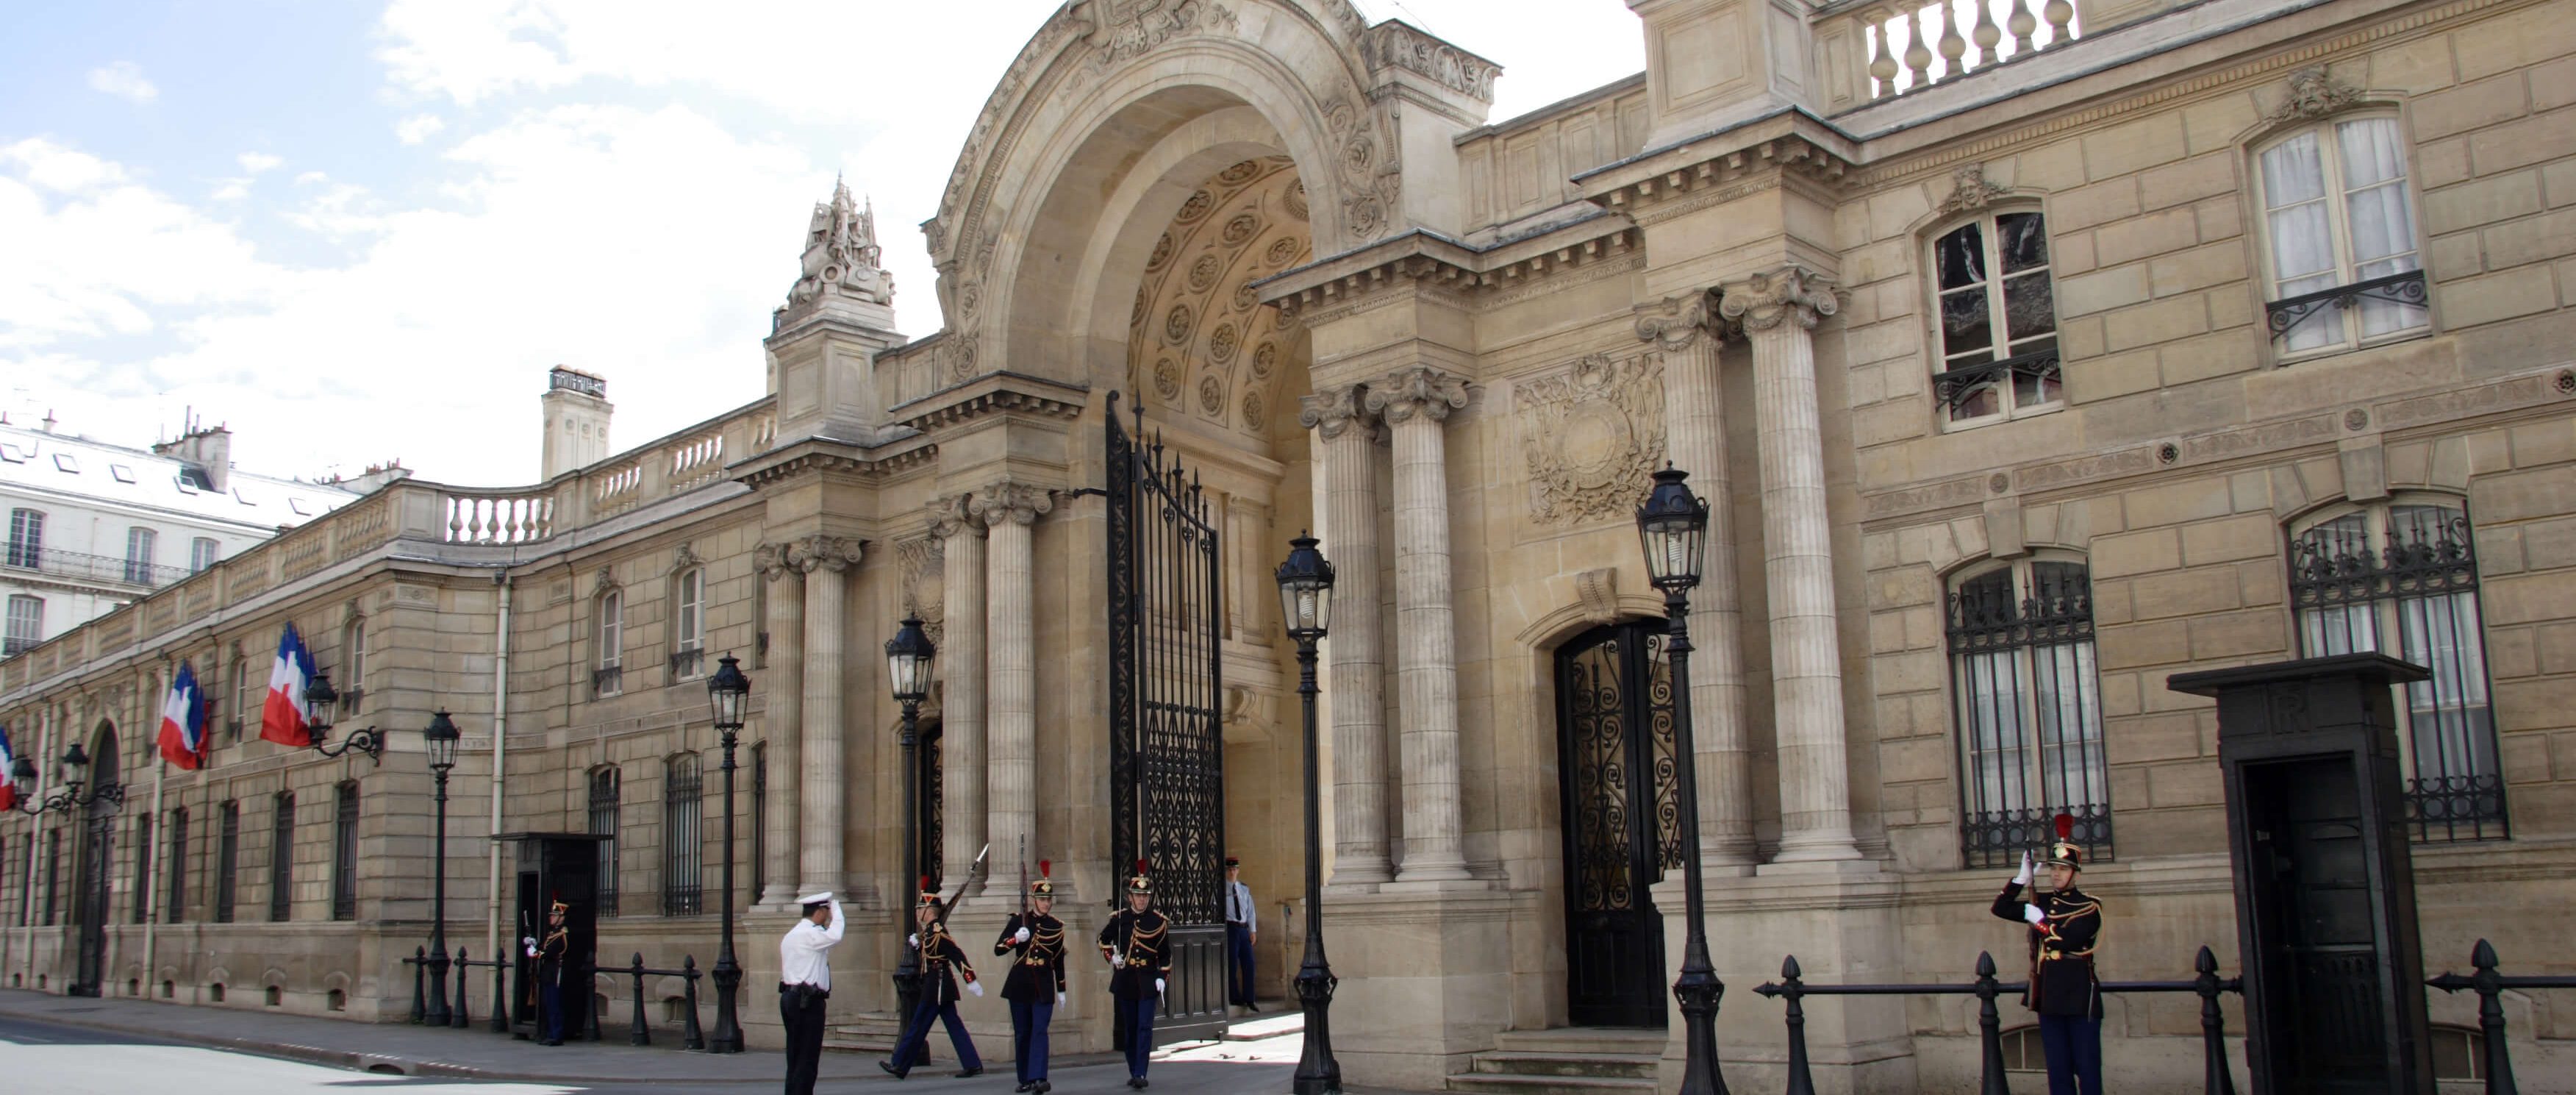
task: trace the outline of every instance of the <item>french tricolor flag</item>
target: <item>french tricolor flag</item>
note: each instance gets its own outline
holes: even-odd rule
[[[183,661],[174,679],[164,705],[158,741],[164,759],[182,769],[193,770],[201,767],[206,743],[206,711],[203,697],[190,664]]]
[[[291,747],[306,747],[312,743],[306,712],[306,690],[316,671],[312,657],[292,623],[286,627],[276,654],[263,710],[260,738]]]
[[[0,812],[14,808],[19,792],[12,770],[15,765],[15,757],[5,726],[0,726]]]

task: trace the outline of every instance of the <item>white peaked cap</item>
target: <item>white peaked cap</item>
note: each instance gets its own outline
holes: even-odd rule
[[[803,905],[821,903],[832,901],[832,891],[821,891],[798,898],[798,904]]]

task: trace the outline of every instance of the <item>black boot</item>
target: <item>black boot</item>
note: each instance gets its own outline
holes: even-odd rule
[[[899,1080],[906,1078],[907,1070],[899,1068],[890,1060],[881,1060],[877,1063],[881,1069]]]
[[[964,1069],[953,1074],[953,1078],[970,1078],[981,1075],[984,1071],[982,1067],[978,1066]]]

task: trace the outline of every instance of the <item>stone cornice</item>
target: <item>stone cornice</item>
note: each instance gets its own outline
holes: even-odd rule
[[[1840,191],[1858,179],[1859,145],[1829,123],[1803,111],[1790,108],[1724,130],[1654,149],[1572,177],[1585,200],[1647,222],[1660,207],[1679,202],[1712,188],[1738,187],[1793,176]]]
[[[806,474],[835,473],[880,477],[928,464],[937,454],[937,445],[917,435],[872,449],[822,438],[808,439],[762,455],[737,466],[733,478],[756,491]]]
[[[1622,217],[1595,216],[1523,238],[1480,248],[1418,230],[1276,275],[1255,284],[1264,301],[1278,308],[1283,324],[1320,322],[1369,307],[1399,289],[1425,290],[1461,307],[1473,309],[1520,299],[1513,291],[1641,255],[1642,234]]]
[[[1089,387],[1003,370],[983,375],[891,408],[902,424],[926,434],[989,414],[1016,413],[1069,420],[1080,415],[1087,401]]]

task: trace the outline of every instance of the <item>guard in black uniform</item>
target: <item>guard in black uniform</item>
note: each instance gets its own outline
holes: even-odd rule
[[[1127,887],[1128,907],[1113,914],[1096,941],[1112,969],[1110,988],[1117,1011],[1114,1039],[1127,1056],[1131,1088],[1142,1089],[1148,1086],[1146,1075],[1153,1044],[1153,1016],[1171,966],[1168,950],[1168,919],[1151,907],[1152,889],[1146,861],[1139,860]]]
[[[966,990],[979,998],[984,992],[964,952],[945,928],[943,902],[929,887],[929,879],[924,876],[916,914],[916,932],[907,938],[907,946],[920,951],[922,980],[919,1002],[890,1059],[880,1061],[880,1068],[900,1079],[907,1075],[929,1033],[933,1020],[943,1023],[962,1066],[956,1078],[974,1077],[983,1071],[979,1056],[956,1008],[961,980]]]
[[[2104,921],[2101,904],[2075,886],[2083,850],[2068,840],[2072,819],[2062,814],[2058,819],[2059,838],[2045,861],[2053,888],[2026,901],[2020,897],[2035,875],[2032,858],[2025,852],[2018,872],[1991,907],[1996,917],[2028,923],[2031,969],[2024,1005],[2036,1012],[2045,1054],[2051,1095],[2102,1095],[2100,1030],[2104,1011],[2093,957]]]
[[[539,1043],[548,1046],[562,1046],[566,1019],[562,992],[567,968],[569,939],[567,922],[568,904],[560,899],[551,902],[546,933],[541,940],[523,940],[530,956],[536,959],[538,983],[540,987]]]
[[[1023,912],[1010,917],[994,947],[995,955],[1014,955],[1001,995],[1009,1003],[1014,1028],[1016,1093],[1048,1093],[1049,1026],[1056,1007],[1065,1000],[1064,925],[1051,915],[1053,892],[1050,861],[1039,861],[1039,879],[1029,883]]]

